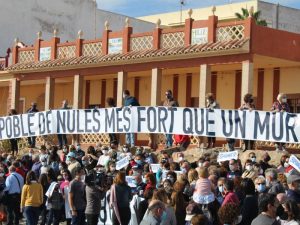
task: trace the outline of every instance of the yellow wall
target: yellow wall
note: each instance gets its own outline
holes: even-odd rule
[[[162,103],[165,99],[165,91],[171,89],[169,90],[173,90],[173,76],[175,75],[171,75],[167,74],[169,75],[163,75],[162,77],[161,92],[161,101]]]
[[[263,110],[268,111],[272,107],[273,99],[273,69],[265,69],[264,74],[264,89],[263,94],[264,98],[263,105]]]
[[[8,99],[9,87],[0,87],[0,116],[4,116],[7,115],[7,105]]]
[[[192,76],[192,84],[191,97],[199,97],[199,91],[200,81],[200,77],[199,73],[193,73]]]
[[[219,103],[221,108],[226,109],[233,109],[235,105],[235,72],[231,71],[233,72],[226,72],[222,73],[222,72],[217,75],[217,94],[216,99]]]
[[[178,87],[179,85],[178,92],[178,98],[179,106],[183,107],[186,106],[186,83],[187,79],[186,78],[186,74],[179,74],[178,85],[179,83]]]
[[[254,7],[254,11],[257,11],[257,4],[258,6],[257,0],[251,0],[253,1],[248,1],[237,3],[222,5],[216,6],[216,10],[215,15],[219,17],[219,20],[225,20],[234,19],[236,18],[235,13],[241,11],[241,8],[246,8],[250,9],[251,5],[252,6]],[[138,18],[140,19],[154,23],[156,23],[158,19],[161,19],[161,25],[171,26],[180,23],[180,11],[175,12],[159,14],[158,14],[140,17]],[[193,9],[193,11],[192,18],[196,20],[206,20],[211,14],[212,16],[212,7],[205,7],[207,8],[203,8]],[[188,18],[188,10],[183,10],[182,13],[182,20],[184,23],[184,20]]]
[[[300,68],[281,68],[280,75],[280,85],[279,90],[284,93],[291,94],[300,93],[300,87],[299,89],[300,79]]]
[[[37,104],[37,109],[38,107],[39,111],[43,111],[44,110],[45,98],[45,84],[40,84],[36,85],[21,85],[20,90],[20,98],[24,98],[25,100],[25,111],[30,108],[32,102],[36,102]]]
[[[101,87],[102,81],[100,80],[94,80],[90,81],[90,104],[92,105],[96,104],[100,104],[101,102]]]
[[[139,84],[140,82],[139,91],[139,101],[140,105],[142,105],[149,106],[151,101],[151,77],[149,76],[147,77],[140,77],[139,80],[140,78]]]
[[[114,80],[112,77],[111,79],[107,79],[106,82],[106,98],[111,97],[113,98],[113,94]],[[107,106],[107,105],[105,102],[106,106]],[[101,98],[101,95],[100,96]]]
[[[56,109],[61,107],[63,99],[64,100],[68,100],[69,104],[69,105],[73,105],[73,82],[68,82],[70,83],[56,83],[55,86],[54,106]],[[43,87],[44,89],[44,86]]]

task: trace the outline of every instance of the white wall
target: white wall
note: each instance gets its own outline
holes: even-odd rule
[[[48,40],[52,35],[54,28],[59,28],[59,36],[62,42],[67,40],[72,41],[77,37],[78,30],[83,30],[84,34],[84,39],[94,39],[95,16],[94,9],[95,6],[93,0],[0,0],[0,56],[5,54],[7,49],[12,45],[15,38],[18,37],[21,41],[27,45],[32,45],[36,38],[36,33],[41,30],[43,33],[43,39]],[[110,29],[114,31],[121,30],[124,26],[126,16],[121,15],[101,10],[97,10],[96,28],[97,38],[101,37],[104,29],[104,23],[107,19],[110,25]],[[130,18],[131,26],[133,26],[134,32],[142,32],[151,31],[155,26],[154,24],[133,18]]]

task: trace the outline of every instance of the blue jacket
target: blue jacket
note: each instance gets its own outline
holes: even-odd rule
[[[140,105],[136,98],[131,96],[127,96],[129,97],[126,97],[124,102],[124,106],[140,106]]]

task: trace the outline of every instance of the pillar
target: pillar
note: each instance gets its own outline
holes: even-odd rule
[[[73,104],[73,109],[78,109],[82,108],[83,100],[83,94],[82,96],[83,90],[83,86],[84,82],[83,77],[79,75],[75,75],[74,77],[74,81]],[[72,136],[72,142],[73,144],[80,143],[80,135],[74,134]]]
[[[241,104],[243,101],[244,95],[248,93],[252,94],[253,92],[253,63],[248,60],[242,62],[242,75],[241,92]]]
[[[12,109],[16,109],[18,112],[19,108],[20,91],[20,81],[16,79],[18,78],[15,78],[11,79],[11,101],[10,108]]]
[[[122,72],[118,72],[118,79],[117,83],[118,81],[117,90],[117,107],[122,107],[123,105],[123,91],[126,89],[127,85],[127,72],[121,71]]]
[[[211,92],[211,69],[209,65],[205,64],[204,64],[200,66],[200,76],[199,93],[199,107],[202,108],[206,106],[206,101],[205,97],[207,93]]]
[[[155,69],[152,69],[151,80],[151,106],[159,106],[161,103],[161,91],[162,73],[162,69],[157,68],[153,68]],[[152,149],[156,149],[158,146],[158,135],[156,134],[150,134],[149,144],[148,144]]]
[[[45,110],[48,110],[53,109],[54,105],[54,95],[55,83],[55,79],[50,77],[47,77],[46,79],[45,96]]]

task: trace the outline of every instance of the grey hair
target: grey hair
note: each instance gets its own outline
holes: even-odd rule
[[[165,205],[162,201],[156,200],[152,200],[149,205],[148,210],[151,211],[152,211],[159,208],[165,209]]]
[[[265,172],[265,176],[268,177],[266,176],[270,176],[272,179],[277,180],[278,174],[277,175],[277,170],[274,168],[268,168]]]

